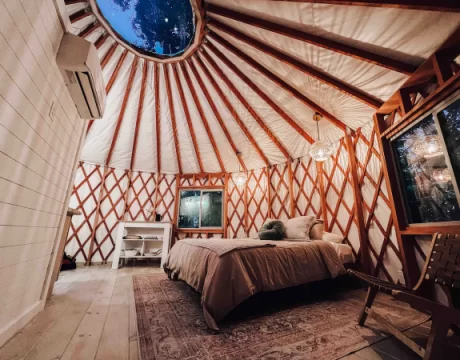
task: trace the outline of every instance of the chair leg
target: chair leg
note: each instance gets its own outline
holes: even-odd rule
[[[428,341],[425,352],[424,360],[435,360],[442,359],[442,356],[444,344],[450,325],[447,319],[440,319],[437,317],[433,317],[430,333]]]
[[[362,326],[363,326],[366,320],[368,315],[366,311],[366,308],[370,308],[371,307],[376,296],[378,291],[378,289],[374,287],[370,286],[369,286],[364,305],[363,309],[358,319],[358,324]]]
[[[460,336],[460,327],[458,325],[454,324],[452,324],[450,328],[454,333],[455,335]]]

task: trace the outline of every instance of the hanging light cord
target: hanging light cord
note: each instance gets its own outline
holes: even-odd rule
[[[317,141],[320,141],[319,125],[319,120],[316,120],[317,124]]]

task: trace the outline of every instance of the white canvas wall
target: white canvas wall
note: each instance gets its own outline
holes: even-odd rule
[[[64,212],[68,203],[69,186],[73,177],[73,170],[84,123],[78,116],[55,62],[55,57],[63,33],[53,0],[0,0],[0,299],[0,346],[42,308],[44,302],[42,293],[52,252]],[[50,108],[54,103],[55,115],[50,117]]]

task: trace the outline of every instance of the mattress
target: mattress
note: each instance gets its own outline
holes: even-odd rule
[[[347,245],[343,246],[320,240],[306,241],[265,241],[265,246],[261,248],[259,240],[249,247],[240,248],[242,243],[248,243],[253,239],[185,239],[178,242],[173,246],[165,263],[164,267],[170,278],[183,280],[200,293],[205,320],[208,326],[213,329],[218,329],[217,323],[234,308],[242,302],[257,293],[265,291],[272,291],[316,281],[334,278],[346,273],[343,264],[351,250]],[[223,247],[225,251],[220,251],[218,247]],[[229,247],[234,250],[226,252]]]
[[[348,245],[347,244],[339,243],[328,242],[334,249],[342,263],[343,264],[350,264],[354,263],[355,259],[354,257],[352,248]],[[288,240],[281,240],[284,242],[291,242],[295,243],[302,242],[308,242],[312,240],[298,239],[290,239]]]

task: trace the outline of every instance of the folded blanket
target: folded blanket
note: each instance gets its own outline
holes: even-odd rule
[[[261,248],[262,247],[275,247],[276,243],[269,241],[265,241],[250,239],[224,239],[226,240],[218,239],[184,239],[179,242],[184,243],[194,246],[202,247],[210,250],[217,254],[220,257],[228,253],[237,249]]]

